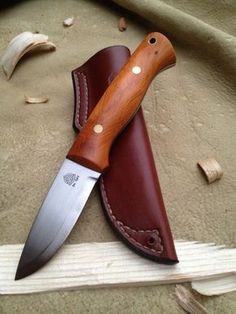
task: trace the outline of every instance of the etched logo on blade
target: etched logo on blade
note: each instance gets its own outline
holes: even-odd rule
[[[64,182],[69,185],[75,187],[77,180],[78,182],[79,176],[73,173],[67,173],[67,174],[63,176]]]

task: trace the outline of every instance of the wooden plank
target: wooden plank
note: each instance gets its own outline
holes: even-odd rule
[[[236,273],[236,249],[227,248],[210,243],[187,242],[183,241],[175,241],[176,248],[180,263],[175,265],[162,265],[139,256],[131,251],[120,242],[94,243],[86,243],[75,245],[65,245],[51,261],[47,265],[37,272],[26,278],[18,281],[14,281],[15,273],[23,245],[5,245],[0,247],[0,294],[18,294],[31,293],[64,289],[72,289],[96,287],[143,285],[152,285],[168,283],[176,283],[211,278],[217,278],[221,276]]]

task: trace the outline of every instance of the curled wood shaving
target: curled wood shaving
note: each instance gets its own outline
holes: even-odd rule
[[[127,29],[127,25],[126,20],[124,17],[122,17],[119,19],[118,26],[119,30],[122,32],[126,30]]]
[[[37,97],[30,97],[25,95],[25,102],[29,104],[33,104],[44,103],[48,102],[49,98],[47,96]]]
[[[37,47],[44,47],[52,49],[55,49],[56,47],[53,43],[48,41],[48,36],[43,34],[34,34],[30,32],[23,32],[12,39],[5,51],[2,57],[1,62],[5,74],[9,80],[19,60],[28,52],[36,48]]]
[[[194,297],[192,293],[183,286],[181,285],[176,285],[175,292],[177,297],[177,301],[180,306],[188,313],[193,314],[209,314],[209,313]]]
[[[194,281],[191,283],[192,289],[196,290],[198,293],[209,296],[216,295],[224,294],[230,292],[236,291],[236,273],[234,274],[218,278],[208,279],[204,280]]]
[[[220,165],[215,159],[211,158],[210,159],[202,160],[197,163],[198,165],[202,170],[205,175],[206,178],[209,184],[215,181],[220,179],[223,175],[223,171]]]
[[[72,26],[74,23],[74,17],[70,17],[68,18],[67,18],[63,21],[63,25],[67,27]]]

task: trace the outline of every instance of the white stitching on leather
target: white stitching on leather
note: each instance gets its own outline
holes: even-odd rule
[[[75,72],[75,75],[76,87],[78,84],[79,88],[75,90],[79,93],[78,94],[76,98],[76,115],[75,113],[77,123],[80,129],[83,127],[80,123],[80,119],[79,121],[80,116],[80,112],[81,106],[80,107],[81,101],[81,95],[80,91],[81,85],[79,79],[81,77],[85,88],[85,115],[84,122],[87,120],[88,116],[88,88],[87,79],[85,74],[81,72]]]
[[[87,120],[88,116],[88,88],[87,79],[85,74],[81,72],[82,73],[80,73],[83,79],[84,84],[85,88],[86,104],[86,108],[85,106],[86,111],[85,112],[85,120]]]
[[[149,250],[150,250],[153,252],[161,254],[162,253],[164,249],[163,247],[161,238],[159,236],[161,246],[161,250],[152,249],[136,241],[133,237],[128,234],[124,228],[128,229],[134,232],[143,232],[141,233],[148,232],[157,232],[159,235],[159,230],[155,229],[151,230],[136,230],[131,228],[120,221],[115,217],[112,211],[112,209],[109,203],[107,195],[105,188],[104,182],[102,177],[100,178],[101,182],[102,190],[104,194],[106,204],[113,220],[118,224],[120,228],[126,235],[129,238],[137,244],[137,245]]]
[[[81,128],[83,127],[81,125],[79,119],[80,113],[79,115],[80,106],[80,87],[79,76],[77,72],[75,72],[75,77],[74,75],[76,86],[78,85],[79,88],[77,89],[76,90],[76,106],[75,110],[76,108],[75,116],[77,123],[80,129]]]

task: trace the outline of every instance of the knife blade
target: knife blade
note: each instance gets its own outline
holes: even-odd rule
[[[32,226],[21,255],[16,274],[15,281],[32,274],[49,261],[62,245],[70,233],[79,217],[94,186],[99,177],[109,167],[109,152],[113,141],[134,115],[138,108],[152,80],[156,74],[166,68],[175,64],[176,59],[174,50],[169,40],[164,35],[154,32],[146,36],[105,92],[92,112],[88,120],[75,140],[50,189],[41,206]]]

